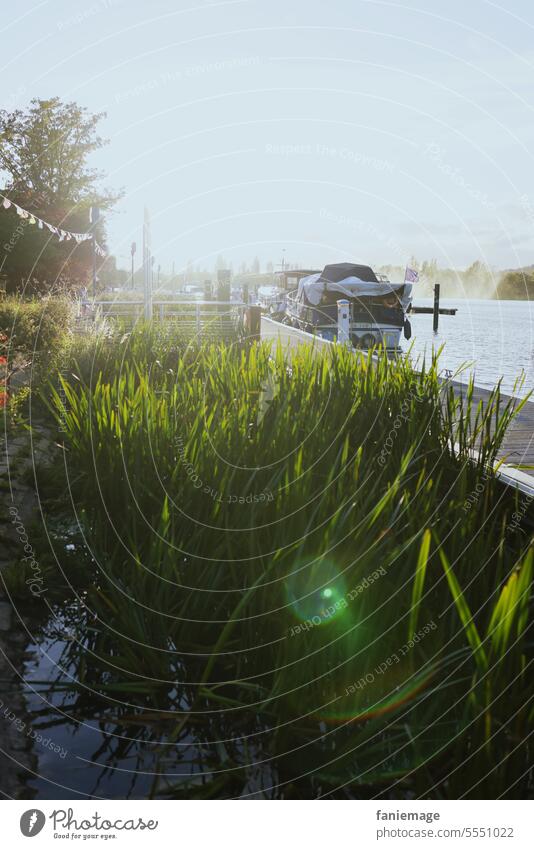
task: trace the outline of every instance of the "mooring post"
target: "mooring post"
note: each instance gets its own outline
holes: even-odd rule
[[[250,305],[245,308],[245,332],[247,341],[252,342],[261,342],[261,307],[258,305]]]
[[[349,301],[346,299],[341,299],[337,301],[338,311],[338,323],[337,342],[343,344],[348,345],[350,342],[350,318]]]
[[[433,331],[438,332],[439,316],[440,288],[440,284],[435,284],[434,289],[434,296],[433,319]]]

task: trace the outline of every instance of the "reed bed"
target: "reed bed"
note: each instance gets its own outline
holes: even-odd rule
[[[527,628],[533,557],[527,525],[510,526],[518,500],[501,487],[492,469],[514,410],[502,403],[497,388],[486,408],[474,408],[470,387],[462,403],[439,378],[437,359],[416,370],[407,360],[334,348],[319,352],[303,346],[290,355],[264,344],[195,344],[170,330],[140,329],[87,343],[50,389],[49,400],[64,446],[65,488],[89,554],[84,590],[85,638],[68,644],[66,660],[77,673],[70,686],[115,714],[166,729],[154,794],[228,796],[254,794],[287,797],[333,796],[513,797],[531,791],[528,746],[530,653]],[[194,773],[177,777],[176,760],[193,737],[201,748]]]

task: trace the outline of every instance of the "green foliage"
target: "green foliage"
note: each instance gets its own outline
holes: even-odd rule
[[[93,340],[49,395],[65,446],[65,482],[96,565],[85,586],[88,606],[95,616],[86,645],[70,644],[64,662],[79,670],[79,687],[90,688],[99,704],[143,718],[161,710],[172,721],[171,742],[187,741],[192,733],[204,746],[201,771],[222,759],[214,740],[225,740],[224,776],[214,773],[212,785],[158,783],[157,793],[237,795],[245,787],[247,762],[270,762],[280,795],[314,796],[320,793],[375,795],[383,789],[396,794],[423,795],[434,782],[443,796],[498,794],[510,786],[510,774],[526,787],[529,751],[517,752],[516,740],[526,736],[527,668],[527,601],[532,565],[523,534],[505,532],[512,504],[491,471],[512,412],[495,392],[486,408],[473,409],[470,388],[464,403],[440,385],[436,360],[417,373],[407,361],[334,348],[317,353],[303,346],[288,356],[280,348],[191,344],[172,332],[145,328],[107,340]],[[466,510],[466,499],[483,481],[483,494]],[[513,737],[502,732],[512,722]]]
[[[55,297],[34,298],[26,301],[13,296],[0,300],[0,352],[7,360],[8,378],[21,368],[32,364],[32,385],[37,384],[57,366],[65,350],[68,338],[73,306],[69,298]]]
[[[0,167],[10,178],[8,188],[16,193],[29,191],[43,206],[51,206],[60,201],[98,205],[104,208],[113,204],[118,197],[108,192],[103,194],[96,188],[103,174],[87,165],[89,156],[107,143],[97,134],[97,128],[105,113],[91,115],[88,110],[75,103],[62,103],[59,98],[55,97],[47,100],[34,98],[26,110],[0,111]]]
[[[9,176],[3,191],[10,199],[40,218],[58,227],[76,232],[89,231],[89,210],[92,205],[108,210],[121,195],[99,188],[102,173],[89,166],[90,156],[105,144],[96,130],[105,113],[93,115],[75,103],[62,103],[58,97],[47,100],[33,99],[26,110],[0,111],[0,170]],[[45,229],[41,230],[26,219],[20,219],[12,209],[0,211],[0,244],[3,249],[2,272],[7,275],[9,290],[20,290],[24,285],[54,287],[85,283],[89,278],[92,265],[91,243],[60,242]],[[101,244],[105,238],[103,217],[95,230]]]
[[[534,299],[534,269],[530,268],[526,268],[503,273],[498,288],[499,297],[506,299],[517,299],[530,301]]]

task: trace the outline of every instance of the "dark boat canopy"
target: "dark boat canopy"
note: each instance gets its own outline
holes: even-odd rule
[[[371,267],[363,265],[358,265],[350,263],[338,263],[325,266],[322,272],[318,282],[326,282],[337,283],[349,277],[355,277],[364,282],[371,282],[375,283],[379,282],[374,272]]]

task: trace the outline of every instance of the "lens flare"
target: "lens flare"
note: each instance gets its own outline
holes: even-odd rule
[[[288,577],[286,583],[287,599],[293,614],[299,621],[307,623],[311,626],[323,626],[329,624],[338,619],[347,607],[346,588],[344,580],[339,570],[332,561],[319,558],[310,563],[299,564]]]

